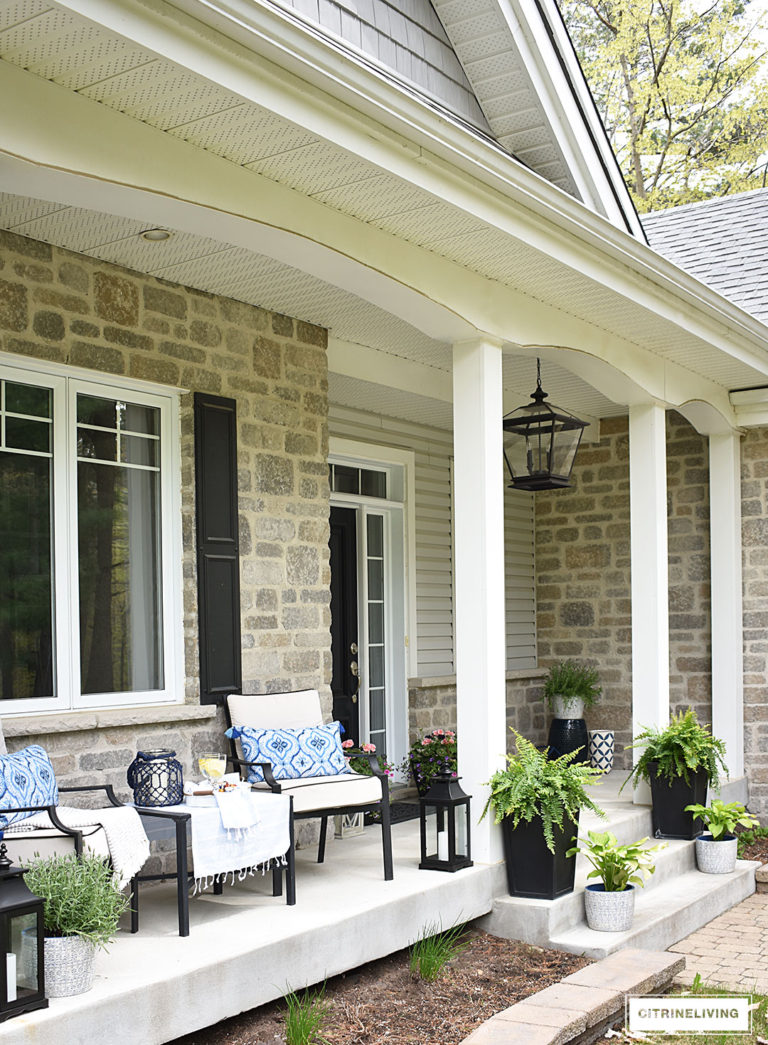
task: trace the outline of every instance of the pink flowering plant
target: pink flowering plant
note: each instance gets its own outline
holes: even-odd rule
[[[372,776],[373,772],[370,759],[366,756],[370,754],[376,755],[378,766],[391,781],[394,771],[394,766],[386,761],[384,757],[376,754],[376,744],[366,743],[357,748],[352,740],[342,741],[342,746],[349,765],[352,770],[363,775]]]
[[[437,775],[446,771],[456,775],[457,771],[457,740],[455,732],[451,730],[437,729],[414,741],[409,751],[407,761],[419,791],[423,794]]]

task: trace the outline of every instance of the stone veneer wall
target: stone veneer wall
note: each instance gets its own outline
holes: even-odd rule
[[[437,728],[456,729],[456,676],[431,677],[409,679],[409,738],[410,742]],[[507,726],[515,729],[537,745],[546,743],[549,720],[542,695],[544,670],[532,669],[508,672],[506,678],[506,697],[507,701],[506,720]],[[506,751],[511,749],[511,734],[506,734]],[[499,750],[505,750],[501,740]]]
[[[545,667],[565,657],[594,663],[600,672],[604,692],[598,704],[587,713],[588,728],[616,730],[617,768],[630,765],[629,753],[623,750],[631,740],[631,608],[628,420],[624,417],[602,421],[600,443],[579,449],[570,489],[536,495],[537,618],[539,663]],[[708,459],[707,442],[678,413],[667,414],[670,600],[670,703],[673,711],[692,704],[704,722],[710,720],[709,542]]]
[[[6,352],[108,373],[181,387],[181,429],[185,666],[185,707],[172,709],[89,712],[6,719],[3,724],[13,749],[35,737],[49,748],[60,783],[113,782],[125,793],[125,768],[138,748],[173,747],[190,773],[197,751],[222,744],[223,716],[199,705],[193,439],[193,392],[200,391],[237,399],[238,426],[243,680],[246,693],[319,687],[330,708],[330,625],[328,543],[329,495],[327,472],[327,335],[324,329],[233,300],[192,290],[6,232],[0,232],[0,349]]]
[[[744,620],[744,723],[745,765],[748,771],[750,809],[766,823],[768,815],[768,601],[768,486],[768,428],[748,430],[742,445],[742,509]]]

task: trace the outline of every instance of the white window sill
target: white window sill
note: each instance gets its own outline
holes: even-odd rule
[[[173,704],[154,706],[93,710],[6,717],[2,720],[2,730],[6,738],[70,732],[80,732],[111,727],[140,726],[213,720],[217,715],[218,705]]]

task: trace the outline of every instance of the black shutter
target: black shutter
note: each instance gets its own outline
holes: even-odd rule
[[[201,703],[216,703],[229,693],[240,692],[242,683],[241,659],[237,469],[236,405],[235,400],[195,393],[195,442],[200,684]]]

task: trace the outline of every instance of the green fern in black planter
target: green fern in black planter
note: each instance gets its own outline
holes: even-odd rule
[[[577,830],[580,808],[586,808],[600,816],[605,815],[585,789],[602,775],[600,771],[574,761],[577,753],[572,752],[553,760],[513,729],[515,739],[515,753],[507,755],[507,766],[494,774],[489,782],[491,792],[481,818],[492,808],[496,822],[502,826],[509,891],[511,895],[553,899],[573,890],[575,857],[567,857],[566,853]]]
[[[630,748],[643,748],[630,776],[621,789],[630,781],[635,785],[642,780],[651,785],[654,831],[657,837],[693,839],[702,832],[701,822],[684,809],[688,805],[705,805],[708,785],[714,789],[719,787],[721,769],[727,776],[724,742],[713,736],[709,725],[701,725],[692,708],[671,717],[669,725],[663,729],[649,727],[639,734]]]

